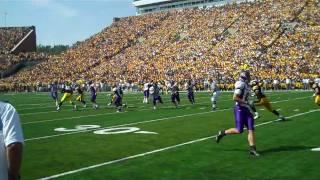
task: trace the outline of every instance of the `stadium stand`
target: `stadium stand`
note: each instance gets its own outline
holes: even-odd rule
[[[206,81],[212,77],[218,77],[222,89],[231,89],[240,68],[250,69],[256,77],[265,82],[271,87],[273,80],[277,79],[282,83],[289,78],[296,87],[301,86],[302,79],[308,78],[313,79],[319,76],[320,62],[319,39],[320,35],[319,30],[320,26],[319,17],[320,13],[319,0],[268,0],[226,5],[218,8],[192,8],[123,18],[115,22],[101,32],[78,44],[60,55],[52,57],[32,69],[20,72],[13,76],[3,80],[3,84],[11,82],[26,84],[32,84],[39,82],[46,84],[55,79],[61,82],[66,80],[75,81],[79,79],[88,79],[98,82],[106,82],[110,84],[119,81],[141,83],[145,80],[153,80],[162,81],[173,79],[182,83],[187,79],[192,78],[201,83]]]
[[[0,28],[0,77],[3,78],[9,76],[14,73],[21,68],[30,64],[34,64],[44,60],[48,59],[48,56],[42,53],[40,54],[36,53],[36,34],[34,25],[29,27],[4,27]]]

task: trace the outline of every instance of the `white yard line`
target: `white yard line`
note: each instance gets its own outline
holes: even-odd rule
[[[68,175],[77,173],[88,170],[93,169],[104,166],[117,163],[120,162],[141,157],[148,155],[157,153],[165,151],[187,145],[192,144],[214,138],[217,136],[215,135],[213,136],[211,136],[198,139],[182,143],[166,147],[143,153],[137,154],[132,156],[128,156],[123,158],[98,164],[70,171],[69,171],[51,176],[41,178],[41,180],[47,180],[56,178]],[[320,109],[314,109],[316,110],[311,110],[307,112],[297,114],[287,117],[287,119],[293,118],[294,117],[303,116],[303,115],[311,113],[320,111]],[[280,119],[275,119],[277,120],[274,120],[262,123],[255,125],[255,127],[257,127],[269,124],[275,122],[280,121]]]
[[[113,128],[127,126],[142,124],[154,122],[167,120],[171,119],[180,118],[197,115],[199,115],[211,113],[224,111],[231,110],[231,108],[227,109],[225,109],[213,111],[204,112],[188,114],[184,115],[174,116],[169,117],[161,118],[150,120],[136,122],[124,124],[111,126],[107,127],[98,128],[85,130],[74,132],[58,134],[54,135],[38,137],[33,138],[25,139],[26,142],[29,141],[44,139],[45,139],[62,136],[73,134],[75,134],[87,132],[98,130],[100,129]]]

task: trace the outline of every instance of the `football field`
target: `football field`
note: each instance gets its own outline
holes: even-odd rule
[[[124,100],[128,105],[124,112],[117,113],[116,109],[106,106],[110,99],[107,93],[98,93],[97,102],[100,106],[97,110],[92,109],[90,102],[85,109],[78,103],[78,111],[72,111],[71,104],[65,103],[60,111],[56,112],[54,103],[48,93],[14,93],[0,94],[0,99],[10,101],[19,112],[25,138],[25,145],[22,169],[22,180],[37,179],[123,179],[215,179],[219,180],[230,179],[271,179],[295,179],[320,180],[320,152],[310,150],[320,146],[320,107],[315,105],[311,92],[291,91],[283,92],[266,93],[274,108],[287,117],[286,121],[279,121],[276,116],[261,107],[257,107],[261,117],[255,121],[257,147],[260,157],[252,157],[248,154],[247,131],[240,135],[232,135],[224,137],[218,145],[215,141],[215,136],[219,130],[234,127],[232,92],[223,92],[219,98],[217,111],[211,111],[210,92],[200,92],[195,94],[196,104],[192,105],[188,102],[186,93],[180,93],[181,103],[179,108],[175,108],[171,102],[169,95],[163,95],[164,104],[153,110],[152,104],[142,104],[143,93],[125,94]],[[90,101],[88,95],[84,99]]]

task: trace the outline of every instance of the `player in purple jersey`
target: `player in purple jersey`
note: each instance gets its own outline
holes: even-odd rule
[[[143,103],[148,103],[149,95],[149,89],[151,85],[149,84],[151,83],[145,82],[143,86],[143,90],[144,96]]]
[[[179,88],[177,82],[172,81],[171,84],[171,99],[172,103],[175,105],[176,109],[180,103]]]
[[[236,103],[234,108],[235,122],[236,127],[225,130],[220,130],[216,137],[216,142],[219,143],[222,138],[227,135],[232,134],[239,134],[243,132],[244,126],[246,126],[248,130],[248,142],[250,147],[249,150],[249,154],[255,156],[259,156],[259,155],[256,150],[255,138],[254,129],[254,120],[250,105],[249,104],[248,100],[250,92],[250,87],[248,83],[250,82],[250,75],[249,71],[241,71],[240,75],[240,79],[235,84],[235,89],[233,99]]]
[[[93,108],[96,109],[98,108],[98,103],[97,105],[96,100],[97,94],[96,89],[94,84],[91,80],[89,83],[90,88],[89,86],[89,88],[91,96],[91,99],[90,100],[93,104]]]
[[[153,103],[154,107],[152,108],[156,109],[156,105],[158,101],[160,103],[163,104],[163,103],[160,93],[160,88],[157,82],[155,82],[150,88],[150,93],[153,97]]]
[[[55,102],[57,108],[59,104],[58,101],[58,84],[56,80],[55,82],[51,83],[50,86],[50,92],[51,96]]]
[[[116,86],[117,85],[114,85],[112,90],[114,94],[113,95],[113,103],[116,107],[118,109],[117,112],[123,111],[122,110],[122,101],[123,93],[121,88]]]
[[[194,83],[193,85],[192,80],[188,80],[187,84],[186,85],[187,92],[188,98],[190,103],[193,104],[195,103],[194,92]]]

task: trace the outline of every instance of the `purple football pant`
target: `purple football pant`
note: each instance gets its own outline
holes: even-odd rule
[[[236,105],[234,108],[234,112],[236,128],[241,134],[243,132],[244,126],[246,126],[248,130],[254,130],[254,119],[252,114],[248,108],[242,106]]]

